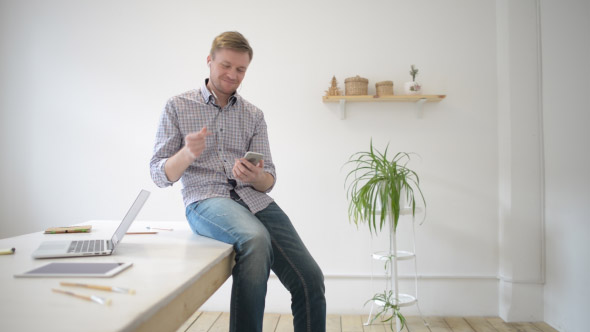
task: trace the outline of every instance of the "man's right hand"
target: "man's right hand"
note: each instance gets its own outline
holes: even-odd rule
[[[190,165],[193,162],[202,154],[206,147],[206,137],[211,135],[214,133],[207,131],[207,127],[203,127],[200,131],[188,134],[185,138],[185,146],[179,150],[176,154],[169,158],[166,162],[164,168],[166,176],[170,182],[175,182],[179,180],[184,172]]]
[[[197,159],[202,153],[206,147],[206,137],[214,134],[206,129],[208,128],[204,127],[198,132],[194,132],[189,134],[185,136],[185,143],[184,150],[188,157],[193,161]]]

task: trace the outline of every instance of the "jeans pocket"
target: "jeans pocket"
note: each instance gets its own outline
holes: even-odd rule
[[[185,214],[186,217],[190,227],[195,234],[202,235],[198,230],[197,227],[196,218],[199,214],[197,211],[198,207],[201,203],[203,201],[197,201],[193,203],[192,203],[186,207]]]
[[[191,203],[187,206],[185,210],[185,214],[188,218],[189,213],[193,212],[194,213],[200,204],[201,204],[202,200]]]

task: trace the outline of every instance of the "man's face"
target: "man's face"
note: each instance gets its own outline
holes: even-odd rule
[[[213,59],[210,54],[207,59],[210,63],[210,82],[216,94],[221,94],[228,96],[235,92],[241,83],[244,77],[250,62],[249,56],[247,52],[240,52],[230,49],[219,49],[214,55]]]

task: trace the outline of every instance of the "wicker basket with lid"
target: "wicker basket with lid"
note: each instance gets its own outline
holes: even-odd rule
[[[368,95],[368,79],[360,77],[358,75],[354,77],[350,77],[345,79],[345,95]]]
[[[393,88],[393,81],[382,81],[376,83],[376,92],[377,96],[379,96],[394,95]]]

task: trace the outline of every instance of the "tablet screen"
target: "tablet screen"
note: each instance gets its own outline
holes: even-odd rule
[[[131,265],[131,263],[123,263],[101,262],[94,263],[80,262],[52,262],[19,275],[14,275],[18,277],[31,277],[40,276],[49,277],[53,276],[60,277],[74,277],[78,276],[83,277],[108,277],[113,276]]]

